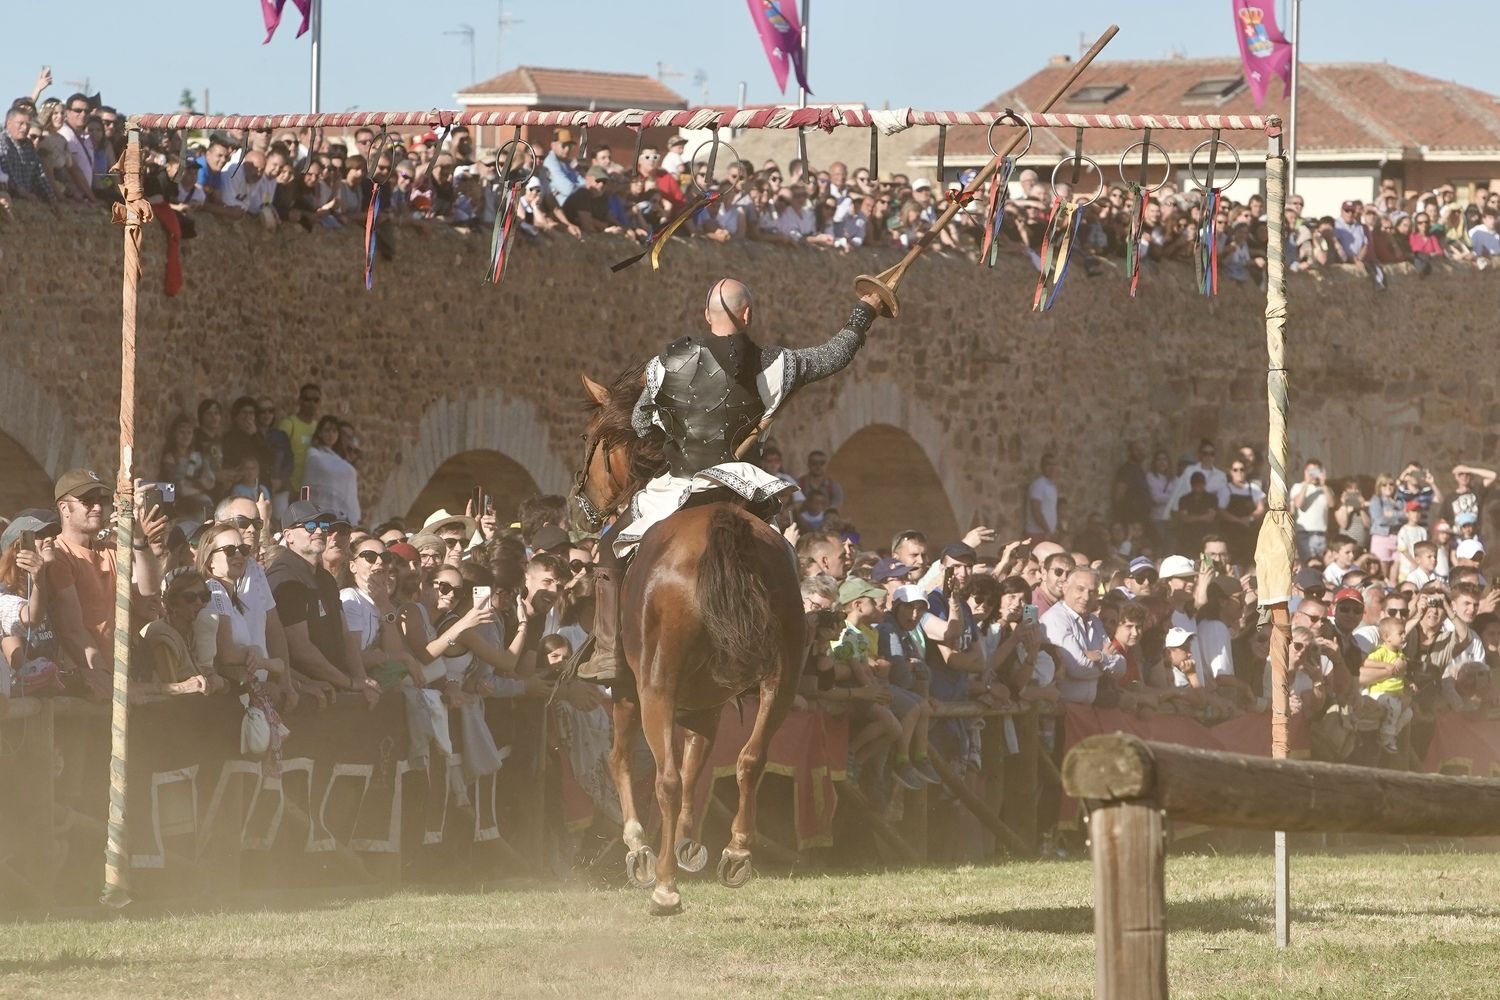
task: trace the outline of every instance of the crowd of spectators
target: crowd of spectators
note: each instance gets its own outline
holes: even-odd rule
[[[675,136],[662,148],[617,151],[599,143],[582,150],[571,128],[557,128],[539,164],[519,156],[509,180],[521,185],[516,221],[526,235],[614,233],[644,241],[700,194],[714,188],[721,197],[694,213],[677,235],[721,241],[751,240],[848,251],[865,246],[910,247],[923,240],[934,252],[979,255],[988,211],[984,193],[966,203],[949,224],[932,232],[948,198],[975,175],[970,169],[947,183],[895,172],[886,179],[837,161],[819,169],[801,160],[722,163],[711,180],[705,153],[686,154],[687,138]],[[253,216],[269,227],[290,223],[308,228],[362,225],[375,189],[382,190],[383,252],[393,252],[395,224],[426,221],[463,227],[489,226],[504,209],[506,193],[493,150],[477,148],[468,127],[403,134],[361,128],[348,135],[310,129],[230,133],[146,132],[146,195],[190,220],[196,212],[231,218]],[[1481,269],[1500,251],[1500,195],[1481,183],[1460,194],[1452,183],[1413,196],[1386,178],[1372,201],[1345,200],[1338,218],[1305,215],[1303,198],[1293,193],[1286,208],[1285,262],[1296,269],[1360,263],[1383,285],[1385,264],[1411,263],[1424,275],[1433,260],[1473,261]],[[1133,193],[1118,183],[1092,196],[1064,182],[1051,187],[1034,169],[1021,169],[996,226],[1002,252],[1026,254],[1037,266],[1055,198],[1084,200],[1076,249],[1092,274],[1101,258],[1123,259],[1133,238],[1146,268],[1167,260],[1192,261],[1205,234],[1203,192],[1168,181],[1148,195],[1138,233]],[[84,94],[41,100],[52,79],[45,69],[31,95],[12,102],[0,142],[0,191],[55,204],[108,201],[118,185],[111,169],[126,142],[121,114]],[[1254,193],[1244,202],[1218,200],[1213,235],[1226,281],[1259,281],[1269,247],[1265,198]]]

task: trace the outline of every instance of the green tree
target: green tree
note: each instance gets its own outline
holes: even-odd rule
[[[191,113],[196,111],[196,99],[191,89],[184,87],[179,98],[179,103],[182,109]]]

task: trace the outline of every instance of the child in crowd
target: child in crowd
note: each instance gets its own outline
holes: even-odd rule
[[[1424,513],[1419,500],[1409,500],[1405,507],[1405,523],[1397,533],[1397,582],[1404,581],[1416,567],[1415,549],[1418,544],[1428,540],[1428,532],[1423,525]]]
[[[542,659],[542,673],[554,677],[562,668],[572,654],[572,644],[564,635],[554,633],[546,636],[540,641],[539,652]]]
[[[1389,753],[1397,753],[1399,733],[1410,723],[1413,713],[1405,678],[1407,663],[1403,651],[1407,636],[1404,624],[1394,617],[1386,617],[1378,623],[1380,643],[1368,656],[1359,674],[1365,694],[1377,701],[1382,711],[1379,733],[1382,748]]]
[[[892,695],[892,710],[902,724],[895,748],[895,770],[897,779],[910,788],[920,787],[909,782],[913,774],[922,782],[936,784],[942,781],[928,759],[928,734],[932,703],[928,696],[928,672],[925,661],[926,638],[919,627],[921,619],[928,609],[927,597],[918,586],[906,585],[896,589],[891,597],[892,609],[877,630],[878,638],[875,665],[877,674],[884,664]]]
[[[1413,567],[1405,578],[1405,582],[1412,583],[1419,589],[1436,580],[1440,580],[1438,573],[1438,546],[1433,542],[1425,540],[1416,543],[1413,549]]]
[[[836,683],[853,686],[856,690],[871,692],[872,697],[858,700],[853,719],[857,732],[850,740],[849,753],[852,765],[861,765],[888,749],[901,735],[903,727],[888,705],[893,699],[887,679],[890,660],[875,661],[872,655],[876,642],[871,626],[882,614],[887,594],[883,589],[857,577],[848,577],[840,587],[838,597],[845,624],[840,637],[832,644],[831,655]],[[919,788],[925,783],[914,774],[909,776],[898,773],[896,778],[908,787]],[[916,783],[908,785],[907,777]]]

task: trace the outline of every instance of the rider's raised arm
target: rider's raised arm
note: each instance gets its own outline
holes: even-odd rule
[[[865,341],[865,335],[877,315],[876,310],[861,300],[856,303],[850,316],[840,331],[825,344],[814,347],[789,350],[785,354],[792,370],[791,387],[799,387],[829,377],[848,365]]]

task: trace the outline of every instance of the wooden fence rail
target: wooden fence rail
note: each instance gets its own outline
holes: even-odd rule
[[[1167,818],[1228,828],[1450,836],[1500,835],[1500,780],[1412,774],[1345,765],[1253,757],[1145,741],[1127,734],[1091,736],[1070,750],[1061,772],[1065,792],[1086,802],[1095,882],[1096,989],[1097,1000],[1163,1000],[1167,997],[1165,865]]]

